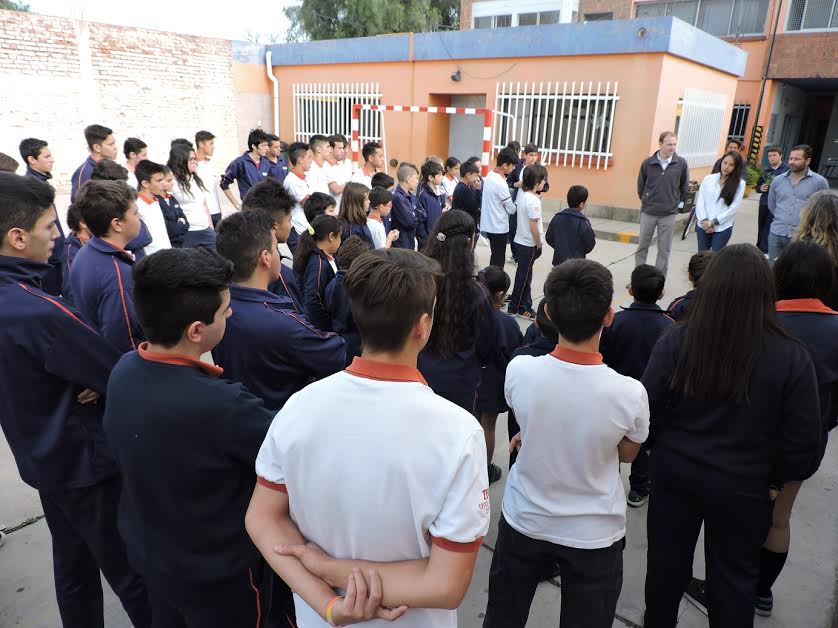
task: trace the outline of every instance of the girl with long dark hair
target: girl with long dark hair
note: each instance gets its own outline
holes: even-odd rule
[[[437,299],[432,330],[427,345],[419,356],[418,367],[434,392],[473,413],[482,367],[487,365],[494,354],[496,338],[493,307],[486,289],[476,281],[476,270],[472,244],[475,236],[473,219],[464,211],[452,210],[443,214],[429,237],[424,253],[441,264],[443,275],[437,282]]]
[[[338,218],[324,214],[316,217],[309,227],[300,237],[294,254],[293,269],[299,280],[303,298],[303,308],[308,321],[323,332],[332,332],[331,318],[326,302],[326,287],[335,278],[337,271],[335,256],[341,244],[341,224]]]
[[[696,201],[696,230],[699,251],[718,251],[727,244],[732,234],[733,220],[744,195],[745,184],[741,176],[744,165],[740,154],[735,151],[729,151],[722,158],[720,172],[706,176],[701,184]]]
[[[363,184],[355,182],[350,182],[345,185],[341,198],[338,216],[343,222],[342,240],[346,240],[353,235],[358,236],[372,248],[376,248],[367,222],[367,216],[370,203],[369,198],[370,188]]]
[[[189,146],[179,143],[173,143],[170,150],[170,155],[167,164],[174,176],[172,194],[179,204],[189,224],[189,230],[185,233],[182,246],[187,248],[201,246],[215,250],[216,235],[212,225],[212,219],[206,195],[207,191],[201,179],[197,174],[197,162],[195,151]]]
[[[645,628],[673,628],[677,623],[679,602],[691,578],[693,557],[699,533],[704,524],[708,607],[711,628],[752,627],[760,564],[760,552],[771,525],[772,500],[785,483],[804,479],[810,473],[820,453],[821,425],[816,375],[808,350],[780,327],[775,309],[776,294],[771,271],[762,253],[751,244],[739,244],[723,248],[710,259],[686,321],[673,326],[657,343],[642,380],[648,392],[651,413],[650,456],[651,495],[649,504]]]

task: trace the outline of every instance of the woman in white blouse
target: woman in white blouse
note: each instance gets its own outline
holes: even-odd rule
[[[197,159],[194,151],[190,146],[174,143],[171,148],[168,164],[174,175],[174,181],[172,193],[180,205],[189,224],[189,230],[184,237],[183,247],[196,247],[201,246],[215,250],[216,234],[213,228],[211,215],[207,199],[207,191],[200,177],[196,174],[197,166]]]
[[[699,251],[718,251],[728,243],[732,234],[733,220],[743,198],[745,183],[741,177],[743,162],[739,152],[729,151],[723,156],[720,172],[708,175],[701,183],[696,202],[696,229]]]

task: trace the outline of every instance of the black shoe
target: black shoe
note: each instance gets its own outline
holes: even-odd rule
[[[489,484],[496,482],[501,479],[502,475],[502,471],[500,467],[492,463],[488,464],[488,472]]]
[[[773,607],[773,596],[770,591],[767,596],[758,595],[755,602],[755,613],[760,616],[765,617],[769,617],[772,615]]]
[[[631,488],[628,495],[627,500],[628,505],[635,508],[639,508],[648,502],[649,497],[648,493],[644,494]]]
[[[684,595],[684,597],[706,616],[708,615],[707,604],[706,582],[702,580],[693,577],[687,586]]]

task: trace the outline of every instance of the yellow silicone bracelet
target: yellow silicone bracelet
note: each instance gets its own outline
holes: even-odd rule
[[[334,605],[344,597],[342,596],[336,596],[327,603],[325,616],[328,623],[332,626],[338,626],[334,622],[332,615]]]

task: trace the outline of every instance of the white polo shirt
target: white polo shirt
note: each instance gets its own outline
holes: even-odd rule
[[[295,230],[299,234],[304,233],[309,227],[309,223],[305,216],[301,203],[305,198],[311,195],[312,191],[308,184],[309,177],[306,173],[302,179],[293,171],[290,169],[284,180],[283,185],[296,202],[291,212],[292,224]]]
[[[446,173],[442,178],[441,184],[444,190],[447,197],[452,197],[456,186],[459,180],[456,177],[450,178]]]
[[[331,195],[328,185],[325,172],[323,166],[319,166],[313,161],[310,168],[306,173],[306,183],[307,181],[311,193],[318,192]]]
[[[489,526],[489,503],[485,441],[482,429],[472,415],[433,393],[417,369],[356,358],[347,370],[313,383],[291,397],[273,421],[255,462],[259,484],[288,493],[291,516],[303,536],[334,557],[384,562],[428,558],[433,543],[453,551],[476,552]],[[457,628],[455,610],[411,608],[397,622],[369,621],[368,626],[394,625],[404,628]],[[294,598],[299,628],[324,628],[329,625],[298,596]],[[336,408],[355,409],[340,414]]]
[[[364,170],[363,166],[355,171],[350,180],[350,181],[364,184],[371,189],[372,187],[372,175],[367,175]]]
[[[189,231],[202,231],[211,227],[211,216],[207,199],[207,193],[198,186],[194,178],[190,180],[190,190],[188,193],[182,189],[176,178],[173,185],[172,194],[176,199],[180,205],[186,218],[189,223]]]
[[[211,215],[216,215],[221,213],[220,203],[218,195],[219,191],[219,178],[210,163],[210,158],[197,161],[197,170],[196,172],[201,179],[207,191],[206,196],[207,205]]]
[[[151,197],[151,202],[145,195],[139,194],[137,200],[137,206],[141,217],[145,223],[152,238],[152,242],[144,248],[145,252],[148,256],[159,250],[171,248],[171,244],[166,226],[164,217],[158,201],[155,197]]]
[[[375,249],[384,248],[386,247],[387,234],[381,219],[370,216],[367,217],[367,226],[370,232],[373,243]]]
[[[517,212],[517,228],[514,242],[523,246],[534,247],[535,243],[530,227],[530,220],[534,219],[538,219],[538,230],[541,236],[541,243],[544,244],[544,231],[542,215],[542,208],[540,198],[532,192],[528,191],[519,191],[515,201]]]
[[[345,158],[342,162],[337,162],[333,165],[328,162],[324,162],[323,168],[323,172],[325,176],[327,186],[332,183],[336,183],[340,185],[344,185],[349,182],[353,175],[352,162]],[[328,193],[334,197],[336,202],[336,205],[339,209],[342,194],[335,194],[328,190]]]
[[[508,216],[514,214],[516,210],[505,178],[495,171],[491,171],[483,180],[480,225],[480,231],[493,234],[504,234],[509,232],[509,221]]]
[[[639,444],[647,439],[649,427],[649,408],[646,390],[639,381],[619,374],[604,364],[600,353],[584,353],[557,346],[551,354],[538,357],[520,355],[510,362],[506,373],[505,396],[521,427],[522,445],[516,462],[508,476],[502,507],[503,514],[510,526],[528,537],[574,548],[595,549],[608,547],[626,535],[626,498],[619,470],[618,445],[624,436]]]

